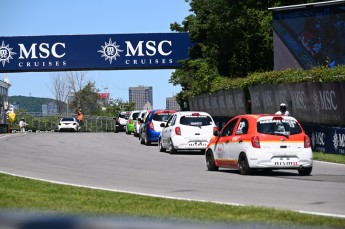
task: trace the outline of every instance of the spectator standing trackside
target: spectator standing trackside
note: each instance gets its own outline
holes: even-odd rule
[[[287,107],[285,103],[281,103],[280,106],[280,110],[274,114],[279,115],[284,115],[289,116],[290,114],[288,110],[287,112]]]
[[[19,123],[20,130],[21,132],[25,132],[25,129],[27,125],[27,123],[26,123],[24,118],[22,118]]]
[[[79,123],[79,128],[81,128],[83,124],[83,114],[81,109],[79,107],[79,110],[77,110],[77,119]]]

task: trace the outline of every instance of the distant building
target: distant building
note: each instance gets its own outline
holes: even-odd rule
[[[178,103],[177,104],[176,96],[172,97],[167,97],[166,100],[166,109],[169,110],[176,110],[180,111],[181,109]]]
[[[47,104],[42,104],[42,115],[44,116],[49,115],[56,114],[58,113],[58,109],[56,104],[52,102]]]
[[[6,123],[6,112],[9,107],[7,106],[9,105],[8,100],[8,90],[11,85],[10,85],[9,81],[5,80],[4,81],[0,80],[0,124],[2,124]]]
[[[129,102],[133,102],[135,103],[135,107],[134,109],[138,110],[142,110],[147,108],[150,107],[152,108],[153,106],[153,93],[152,86],[139,86],[137,87],[129,87]]]

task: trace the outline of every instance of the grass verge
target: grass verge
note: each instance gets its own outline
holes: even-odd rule
[[[270,224],[312,226],[331,228],[345,228],[345,219],[319,216],[298,213],[293,211],[279,210],[268,208],[245,206],[234,206],[203,202],[175,200],[114,192],[89,189],[55,184],[0,174],[0,206],[4,209],[39,212],[54,212],[60,214],[78,214],[92,216],[143,217],[184,221],[201,222],[242,223],[240,222]]]
[[[344,155],[334,154],[325,153],[319,152],[313,152],[314,160],[316,160],[330,162],[336,163],[345,164],[345,157]]]

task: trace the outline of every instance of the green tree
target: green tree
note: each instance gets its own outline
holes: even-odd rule
[[[224,77],[229,78],[246,77],[250,72],[268,71],[273,69],[273,46],[272,23],[272,13],[268,8],[273,7],[316,2],[318,1],[286,0],[280,1],[276,0],[264,1],[245,0],[241,1],[215,0],[185,0],[190,6],[191,14],[186,17],[181,24],[175,22],[170,25],[171,31],[184,32],[188,32],[194,44],[189,51],[191,58],[181,61],[182,67],[171,74],[170,82],[176,85],[181,85],[183,91],[176,95],[181,108],[185,102],[188,96],[209,92],[211,83]]]
[[[117,115],[120,111],[130,111],[134,110],[135,105],[136,104],[132,102],[130,103],[126,101],[125,101],[121,98],[116,98],[118,99],[111,100],[107,106],[105,106],[105,109],[101,109],[96,113],[94,113],[94,115],[105,116],[113,117]]]
[[[85,87],[83,87],[80,91],[76,92],[75,98],[73,102],[72,103],[73,105],[76,109],[81,108],[84,114],[93,115],[98,113],[101,108],[98,102],[99,97],[98,92],[99,94],[99,90],[95,87],[95,82],[88,81]]]

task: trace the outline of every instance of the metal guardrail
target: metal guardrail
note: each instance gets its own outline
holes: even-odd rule
[[[59,121],[61,118],[66,116],[66,114],[60,114],[46,115],[41,113],[29,112],[17,113],[17,120],[24,118],[28,125],[27,129],[31,131],[57,131]],[[84,115],[83,124],[81,131],[86,132],[113,132],[115,129],[115,121],[113,117],[101,116]],[[19,127],[18,123],[11,124],[11,129],[19,131]],[[70,115],[68,116],[76,117],[76,115]]]

